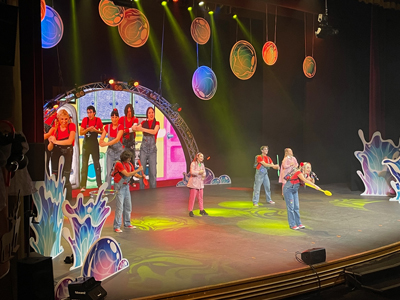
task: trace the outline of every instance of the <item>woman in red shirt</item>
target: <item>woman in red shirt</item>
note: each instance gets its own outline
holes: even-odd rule
[[[283,191],[286,204],[287,208],[287,212],[289,225],[291,229],[296,230],[306,228],[302,224],[300,220],[299,203],[298,190],[300,186],[303,182],[309,184],[313,186],[318,190],[321,188],[314,184],[314,179],[310,177],[311,171],[311,164],[307,162],[300,164],[300,169],[298,168],[293,169],[293,171],[286,176],[285,180],[287,180],[284,186]]]
[[[106,181],[108,184],[108,189],[111,189],[111,174],[113,166],[120,158],[120,156],[123,151],[122,138],[124,126],[118,123],[119,118],[119,114],[116,108],[111,112],[111,119],[112,123],[105,126],[102,134],[100,138],[99,144],[102,148],[108,146],[106,159],[107,171]],[[108,142],[103,141],[108,134]]]
[[[52,173],[56,175],[56,178],[58,178],[59,166],[59,157],[64,156],[65,161],[64,163],[62,176],[65,177],[65,187],[67,190],[66,199],[72,200],[72,188],[69,177],[71,172],[73,151],[74,141],[75,139],[76,127],[74,123],[71,123],[71,118],[68,113],[65,109],[61,109],[57,112],[58,126],[53,128],[48,132],[52,134],[48,139],[49,143],[48,148],[49,151],[52,151],[51,161],[52,169]]]
[[[157,170],[156,166],[157,164],[157,149],[156,145],[157,135],[160,128],[160,124],[155,118],[155,112],[153,107],[148,107],[146,112],[147,120],[143,121],[139,126],[136,126],[136,131],[143,131],[143,137],[140,148],[140,161],[144,167],[148,162],[149,166],[149,176],[150,188],[156,188]],[[140,181],[140,188],[144,190],[145,186],[142,179]]]

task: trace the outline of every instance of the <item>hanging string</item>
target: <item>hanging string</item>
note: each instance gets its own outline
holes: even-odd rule
[[[165,10],[163,10],[163,21],[162,38],[161,51],[160,68],[159,88],[159,93],[161,97],[162,95],[162,77],[163,59],[163,53],[164,41],[165,23]]]
[[[275,24],[274,39],[274,43],[276,46],[276,39],[277,25],[277,7],[276,5],[275,20]]]
[[[213,34],[211,30],[211,64],[210,68],[212,69],[213,55]],[[211,17],[212,19],[212,16]]]
[[[236,21],[236,43],[238,40],[238,21]]]
[[[314,35],[315,37],[314,30],[314,19],[315,19],[313,14],[313,23],[312,30],[313,34],[312,35],[312,57],[314,57],[313,53],[314,49]]]
[[[196,43],[196,47],[197,57],[197,68],[199,68],[199,48],[198,43]]]
[[[252,23],[252,19],[250,17],[250,42],[252,45],[252,25],[251,27]]]
[[[266,42],[268,42],[268,6],[266,3]]]
[[[307,44],[306,29],[306,13],[304,13],[304,29],[305,45],[305,58],[307,55],[307,49],[306,42]]]

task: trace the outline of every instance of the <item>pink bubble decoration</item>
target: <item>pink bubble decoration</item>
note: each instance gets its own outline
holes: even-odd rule
[[[262,50],[262,54],[264,62],[268,65],[273,65],[276,63],[278,56],[278,52],[277,47],[273,42],[269,41],[265,43]]]
[[[118,27],[118,30],[121,37],[126,44],[132,47],[139,47],[143,46],[146,42],[148,38],[150,29],[148,21],[146,17],[142,12],[136,9],[133,8],[125,10],[124,19]]]
[[[112,1],[106,0],[101,0],[99,4],[99,14],[102,20],[109,26],[114,27],[119,25],[122,21],[124,17],[125,8],[120,6],[115,5]]]
[[[208,23],[204,18],[198,17],[192,21],[191,28],[191,33],[193,40],[197,43],[202,45],[207,43],[210,37],[210,27]]]
[[[45,0],[41,0],[41,20],[42,22],[44,18],[46,13],[46,4]]]
[[[253,46],[248,42],[244,40],[240,40],[232,47],[230,55],[230,65],[231,69],[235,76],[242,80],[246,80],[250,78],[254,75],[257,65],[257,58],[255,50]]]
[[[306,77],[308,78],[312,78],[315,76],[316,72],[316,63],[313,57],[312,56],[308,56],[304,59],[303,64],[303,71]]]
[[[209,67],[205,66],[200,66],[194,73],[192,79],[192,88],[196,96],[202,100],[209,100],[213,97],[216,92],[217,88],[217,79],[215,73]]]
[[[52,7],[46,6],[46,12],[45,17],[41,23],[41,27],[42,47],[46,49],[51,48],[55,46],[59,43],[62,38],[64,29],[62,20],[58,13]]]

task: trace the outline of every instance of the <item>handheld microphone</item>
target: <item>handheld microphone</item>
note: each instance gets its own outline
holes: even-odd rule
[[[311,176],[317,180],[319,180],[318,176],[315,174],[317,173],[311,172]]]

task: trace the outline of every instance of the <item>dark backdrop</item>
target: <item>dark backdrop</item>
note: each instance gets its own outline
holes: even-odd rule
[[[361,128],[368,138],[369,112],[369,94],[370,26],[371,6],[354,0],[329,1],[330,24],[339,29],[339,34],[322,40],[313,38],[312,21],[317,26],[317,15],[307,14],[307,54],[305,50],[304,21],[302,17],[278,14],[277,30],[278,62],[273,66],[268,66],[262,61],[261,50],[266,38],[264,19],[239,18],[250,34],[250,38],[239,29],[230,15],[222,13],[215,15],[216,33],[211,55],[211,41],[199,48],[199,65],[212,66],[218,80],[218,91],[210,101],[202,101],[195,96],[191,87],[191,79],[196,67],[196,45],[190,35],[190,18],[186,8],[172,3],[168,4],[178,23],[183,37],[176,34],[166,18],[165,23],[165,33],[162,89],[163,95],[170,103],[178,103],[182,108],[181,115],[192,131],[201,152],[212,158],[205,163],[216,175],[227,174],[233,177],[252,176],[254,155],[258,154],[260,145],[269,145],[270,155],[275,162],[277,154],[282,161],[284,147],[291,147],[299,161],[310,161],[323,183],[336,182],[348,182],[356,180],[355,169],[361,169],[353,151],[363,150],[357,131]],[[157,91],[159,86],[163,7],[155,0],[140,1],[149,21],[154,42],[155,55],[149,40],[143,47],[133,48],[126,45],[119,36],[116,28],[110,28],[100,18],[98,12],[98,1],[76,1],[75,14],[69,1],[54,0],[54,7],[62,17],[64,24],[64,37],[56,48],[43,50],[44,64],[45,99],[50,99],[60,90],[64,92],[74,86],[103,80],[104,76],[124,81],[135,79],[142,85]],[[385,133],[384,138],[397,142],[400,127],[396,100],[399,94],[398,76],[400,45],[399,38],[400,12],[374,7],[379,11],[380,35],[383,44],[380,63],[383,93],[382,102],[384,109],[384,128],[377,128]],[[229,61],[230,51],[236,40],[248,39],[257,50],[258,67],[253,77],[245,81],[237,79],[230,70]],[[301,66],[306,55],[312,55],[316,59],[317,69],[315,77],[311,79],[305,78]],[[269,40],[273,39],[273,23],[269,21]],[[201,16],[209,20],[209,16],[195,11],[196,16]],[[276,172],[271,172],[272,179],[277,177]],[[181,40],[186,41],[187,47],[182,45]]]

